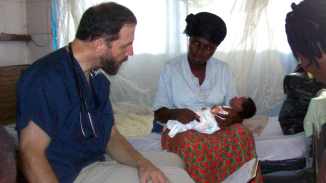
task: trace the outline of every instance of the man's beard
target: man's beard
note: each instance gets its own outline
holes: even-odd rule
[[[112,75],[116,75],[121,65],[120,63],[121,63],[127,60],[128,57],[125,57],[122,61],[118,61],[116,58],[115,59],[111,53],[106,53],[105,55],[100,57],[101,60],[102,70],[106,72],[107,74]]]

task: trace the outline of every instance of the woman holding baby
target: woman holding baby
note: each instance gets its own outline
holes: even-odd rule
[[[187,26],[184,32],[189,36],[189,47],[188,52],[173,59],[167,62],[161,72],[153,108],[156,121],[166,124],[168,120],[176,120],[184,124],[186,124],[194,120],[200,121],[199,115],[194,112],[197,109],[219,105],[224,105],[231,106],[231,108],[223,108],[228,114],[218,114],[215,119],[221,129],[210,135],[191,130],[186,131],[178,134],[173,138],[168,137],[169,129],[165,130],[162,135],[162,146],[165,150],[176,153],[182,157],[186,164],[186,170],[191,177],[197,182],[221,182],[246,162],[256,157],[255,144],[251,132],[241,124],[243,119],[239,112],[243,110],[242,105],[235,101],[237,94],[235,83],[232,73],[227,63],[219,61],[212,57],[217,47],[225,38],[227,31],[224,21],[219,17],[213,14],[205,12],[202,12],[195,15],[191,14],[186,17]],[[262,182],[262,177],[258,168],[257,175],[251,182]]]

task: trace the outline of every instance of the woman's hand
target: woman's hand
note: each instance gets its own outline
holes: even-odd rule
[[[199,123],[200,119],[200,116],[199,116],[194,112],[192,110],[186,109],[176,109],[176,120],[184,124],[186,124],[194,120],[198,121]]]
[[[243,120],[239,113],[234,110],[230,108],[226,108],[222,107],[223,110],[229,113],[227,114],[216,114],[215,119],[217,121],[218,125],[221,129],[223,129],[233,124],[238,123],[242,123]],[[221,119],[221,118],[225,118],[226,119]]]

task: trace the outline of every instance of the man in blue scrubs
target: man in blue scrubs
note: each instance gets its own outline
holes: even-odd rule
[[[137,21],[133,13],[126,7],[113,3],[104,3],[88,9],[83,15],[76,34],[76,39],[67,46],[56,51],[36,61],[23,73],[17,85],[17,124],[19,136],[19,155],[23,172],[29,182],[130,182],[139,181],[143,183],[150,181],[155,182],[193,182],[183,169],[184,165],[178,156],[170,153],[138,152],[121,136],[114,125],[114,118],[111,103],[109,97],[109,91],[110,83],[104,75],[95,71],[101,68],[109,74],[113,75],[117,73],[119,68],[133,53],[134,32]],[[148,156],[155,161],[153,163],[144,157]],[[156,162],[159,158],[163,162]]]

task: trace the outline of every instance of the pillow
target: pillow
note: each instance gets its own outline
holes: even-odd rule
[[[269,117],[267,116],[254,116],[254,117],[247,119],[244,120],[242,124],[246,127],[252,132],[254,136],[260,135],[263,130],[266,126]]]
[[[118,130],[123,136],[136,137],[143,137],[148,136],[151,132],[153,128],[153,115],[143,115],[141,116],[134,113],[129,113],[122,117],[121,122],[119,119],[116,118],[114,119],[120,122],[115,124]]]

